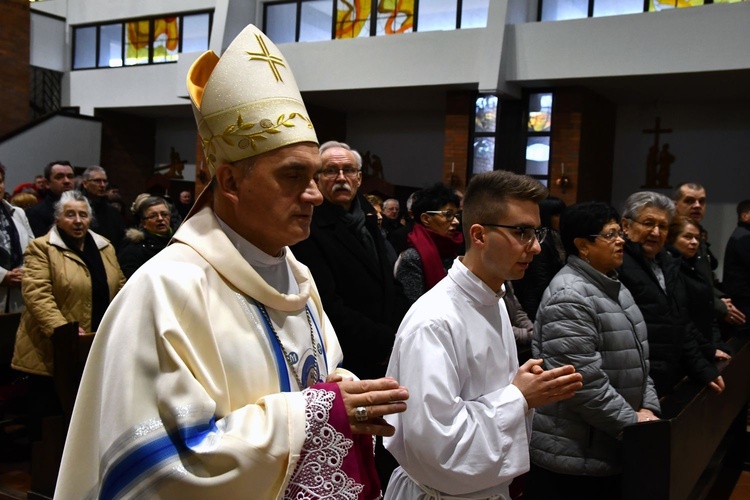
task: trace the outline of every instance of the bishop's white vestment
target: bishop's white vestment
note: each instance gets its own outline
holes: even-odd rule
[[[465,266],[458,257],[442,281],[417,300],[400,325],[387,373],[409,389],[410,397],[407,412],[386,416],[387,421],[396,427],[395,436],[384,439],[385,446],[401,464],[394,472],[386,492],[386,500],[477,498],[506,499],[511,480],[529,469],[529,443],[533,411],[529,410],[523,394],[511,383],[518,369],[515,339],[502,295],[494,292]]]
[[[267,499],[287,497],[319,498],[332,494],[337,498],[350,499],[378,496],[351,478],[359,473],[355,459],[353,475],[344,471],[359,444],[357,435],[353,441],[337,384],[319,384],[301,391],[299,386],[324,380],[341,363],[342,355],[336,336],[325,314],[309,271],[286,248],[285,265],[292,293],[279,293],[251,266],[210,208],[205,208],[187,220],[175,234],[173,243],[141,267],[112,302],[96,335],[83,376],[67,440],[55,496],[62,499],[94,498]]]

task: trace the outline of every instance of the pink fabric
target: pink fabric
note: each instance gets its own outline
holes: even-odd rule
[[[375,466],[373,440],[372,436],[360,434],[352,435],[349,420],[338,385],[334,383],[318,383],[312,387],[335,392],[336,396],[329,418],[329,424],[348,438],[353,440],[354,445],[346,457],[342,466],[344,472],[358,483],[365,486],[359,496],[359,500],[366,500],[377,499],[381,497],[381,487]]]

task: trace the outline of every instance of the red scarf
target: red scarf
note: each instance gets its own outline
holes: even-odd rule
[[[443,263],[443,259],[451,258],[455,258],[459,249],[463,242],[463,235],[459,233],[452,237],[442,235],[434,231],[428,229],[417,222],[407,237],[407,245],[415,248],[420,255],[425,281],[425,291],[430,289],[446,276],[446,272]]]

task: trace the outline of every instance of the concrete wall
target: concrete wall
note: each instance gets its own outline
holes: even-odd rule
[[[653,128],[655,117],[661,117],[661,127],[673,129],[671,133],[662,135],[659,142],[670,144],[670,151],[676,158],[671,170],[671,185],[689,181],[696,181],[706,186],[708,199],[707,215],[704,221],[715,255],[722,261],[725,244],[736,224],[736,204],[741,200],[750,198],[750,163],[748,152],[750,145],[750,99],[741,102],[679,103],[660,103],[657,109],[654,105],[625,105],[618,107],[613,184],[613,203],[619,211],[628,195],[641,189],[645,181],[646,155],[654,139],[652,134],[644,134],[641,130]],[[671,197],[671,190],[656,190]]]
[[[509,26],[503,55],[507,56],[505,80],[521,82],[537,80],[694,72],[750,68],[750,2],[732,4],[713,4],[696,8],[578,20],[521,24]]]
[[[68,160],[75,166],[86,167],[100,163],[101,133],[101,124],[97,121],[57,115],[34,128],[16,136],[0,144],[0,160],[7,167],[6,190],[11,192],[19,183],[32,182],[35,176],[42,173],[43,169],[51,160]]]
[[[67,69],[70,51],[67,50],[65,21],[37,14],[32,10],[30,21],[31,36],[30,43],[30,65],[62,72]]]

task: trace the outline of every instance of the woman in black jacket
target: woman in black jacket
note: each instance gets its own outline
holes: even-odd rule
[[[705,281],[702,275],[695,267],[696,259],[699,248],[701,228],[700,224],[688,217],[678,216],[671,222],[667,239],[667,250],[680,264],[680,269],[683,276],[688,298],[689,314],[692,321],[708,343],[704,347],[704,354],[709,361],[731,359],[730,350],[722,340],[720,330],[713,307],[714,301],[713,287]]]
[[[708,384],[718,392],[724,391],[724,383],[715,365],[705,357],[703,349],[708,344],[689,317],[687,291],[680,269],[680,262],[669,255],[664,248],[670,221],[674,215],[674,203],[666,196],[653,192],[639,192],[630,196],[625,202],[622,225],[628,239],[624,247],[623,263],[619,271],[620,280],[629,289],[642,313],[647,325],[651,364],[650,374],[655,384],[659,397],[668,394],[686,374],[700,384]]]
[[[171,215],[169,203],[161,197],[140,195],[133,204],[132,210],[139,224],[138,228],[127,229],[123,243],[123,247],[118,256],[119,263],[126,278],[130,278],[134,272],[153,256],[166,247],[172,236],[172,230],[170,224]]]

